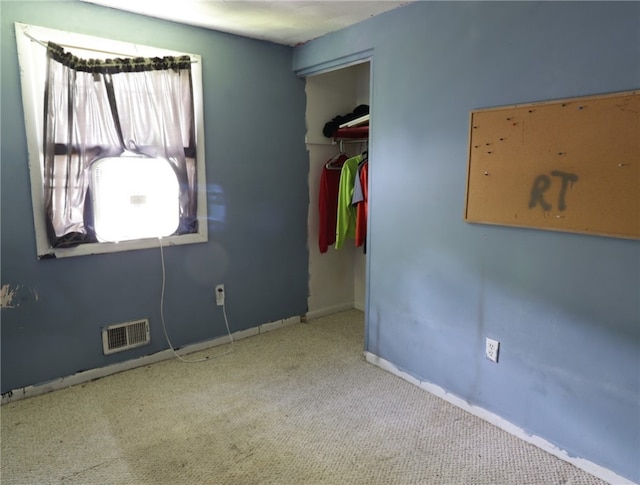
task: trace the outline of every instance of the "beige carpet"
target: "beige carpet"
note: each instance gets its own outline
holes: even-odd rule
[[[603,482],[400,379],[365,362],[363,355],[363,314],[355,310],[287,327],[237,342],[231,354],[196,365],[171,360],[108,377],[87,384],[4,405],[1,409],[1,481],[2,485],[64,483],[91,484],[400,484],[602,484]],[[223,346],[188,356],[215,355],[229,347]]]

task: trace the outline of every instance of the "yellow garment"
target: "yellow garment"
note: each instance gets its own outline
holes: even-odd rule
[[[345,161],[341,171],[338,196],[335,249],[339,249],[343,246],[346,239],[355,239],[356,230],[356,207],[352,205],[352,200],[355,181],[357,174],[358,165],[362,159],[362,155],[358,155]]]

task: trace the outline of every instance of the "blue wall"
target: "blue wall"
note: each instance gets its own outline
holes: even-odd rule
[[[422,380],[432,382],[474,404],[484,408],[578,456],[639,482],[640,416],[640,246],[638,241],[463,223],[466,176],[469,111],[478,108],[636,89],[640,88],[640,3],[552,2],[417,2],[296,48],[293,67],[298,71],[319,69],[335,60],[373,47],[370,236],[368,251],[370,262],[367,349]],[[499,365],[484,358],[484,340],[488,336],[502,342]]]
[[[179,346],[226,335],[221,309],[215,305],[214,287],[218,282],[226,284],[226,306],[232,332],[306,313],[308,268],[307,242],[308,166],[304,137],[305,84],[291,72],[292,48],[171,23],[77,2],[0,2],[1,7],[2,127],[1,150],[1,283],[17,290],[13,308],[2,308],[2,392],[167,349],[160,321],[161,263],[159,249],[41,261],[36,259],[25,130],[13,22],[20,22],[200,54],[203,62],[204,106],[206,137],[206,166],[209,188],[209,243],[165,248],[167,291],[164,302],[167,328],[173,344]],[[109,357],[102,356],[100,328],[105,325],[149,317],[153,344]]]

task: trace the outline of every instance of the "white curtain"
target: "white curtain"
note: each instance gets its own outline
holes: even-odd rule
[[[196,199],[195,141],[190,62],[189,57],[179,57],[95,60],[78,58],[66,52],[59,46],[49,43],[47,82],[45,93],[45,132],[43,188],[49,239],[53,247],[65,247],[96,240],[93,231],[89,186],[90,166],[101,158],[131,153],[168,160],[175,172],[181,187],[179,233],[197,232]]]

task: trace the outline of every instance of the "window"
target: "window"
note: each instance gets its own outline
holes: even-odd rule
[[[20,24],[16,28],[29,153],[32,198],[38,258],[61,257],[155,247],[158,237],[168,238],[168,244],[186,244],[207,241],[206,190],[204,151],[201,66],[199,56]]]

